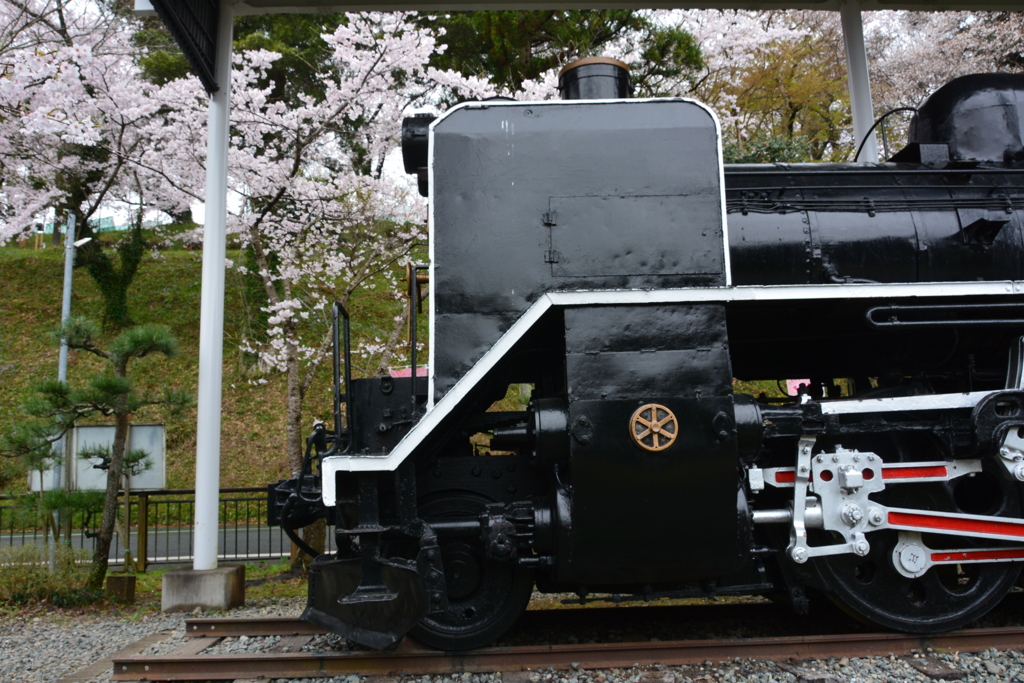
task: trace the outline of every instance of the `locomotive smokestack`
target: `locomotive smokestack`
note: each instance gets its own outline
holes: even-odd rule
[[[565,66],[559,73],[559,88],[561,99],[566,100],[623,99],[630,96],[629,68],[626,64],[616,59],[604,57],[588,57],[580,59]]]

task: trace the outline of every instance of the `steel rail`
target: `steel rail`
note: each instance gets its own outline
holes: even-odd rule
[[[1018,649],[1024,647],[1024,627],[1003,627],[966,630],[934,635],[917,635],[881,633],[709,640],[560,645],[487,648],[458,654],[418,648],[383,652],[359,651],[344,653],[305,652],[286,653],[175,656],[133,656],[114,659],[112,680],[192,681],[254,678],[311,678],[353,674],[388,675],[474,673],[539,669],[549,667],[564,669],[579,667],[590,669],[629,668],[639,662],[672,666],[746,658],[824,658],[838,656],[873,656],[904,655],[928,650],[970,652],[990,649]]]
[[[680,623],[688,622],[705,624],[722,620],[738,620],[763,621],[779,615],[781,608],[772,602],[755,603],[664,605],[653,605],[640,608],[624,605],[620,607],[606,606],[580,608],[574,607],[551,610],[527,610],[516,622],[516,629],[530,632],[556,622],[562,628],[574,628],[578,625],[590,625],[601,620],[615,621],[624,618],[636,617],[642,609],[644,620],[648,622],[658,619]],[[298,617],[277,616],[273,617],[245,617],[185,618],[185,636],[189,638],[198,637],[248,637],[325,634],[325,630],[302,621]]]
[[[194,618],[185,620],[186,638],[199,637],[233,637],[246,636],[251,637],[297,635],[317,635],[327,633],[324,629],[302,621],[296,617],[280,617],[232,618]]]

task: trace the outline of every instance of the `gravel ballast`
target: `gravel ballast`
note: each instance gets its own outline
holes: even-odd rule
[[[148,636],[164,635],[160,642],[142,651],[154,654],[164,654],[173,650],[184,642],[184,620],[192,614],[151,612],[135,618],[117,614],[77,613],[73,610],[48,611],[33,609],[0,615],[0,683],[54,683]],[[253,616],[292,616],[301,612],[306,599],[293,598],[252,601],[244,608],[231,611],[226,616],[238,617]],[[109,671],[92,679],[89,683],[106,683],[109,679]]]
[[[577,669],[440,676],[422,676],[389,679],[394,683],[871,683],[901,683],[905,681],[965,681],[969,683],[1024,683],[1024,654],[1017,651],[1000,652],[993,649],[978,654],[924,652],[911,657],[889,656],[797,661],[778,661],[742,659],[719,663],[706,662],[703,666],[666,667],[656,663],[641,663],[629,669],[590,670],[580,661]],[[73,612],[33,610],[0,615],[0,683],[54,683],[148,636],[153,642],[142,650],[143,654],[167,654],[184,643],[184,618],[193,615],[151,613],[128,619],[116,614],[77,614]],[[245,608],[231,611],[222,616],[293,616],[301,612],[305,600],[293,598],[251,601]],[[267,652],[278,645],[278,637],[227,638],[205,652],[213,653]],[[343,639],[332,636],[317,636],[303,650],[336,651],[349,648]],[[370,681],[357,676],[342,676],[331,679],[294,679],[294,683],[386,683],[379,676]],[[110,668],[89,680],[89,683],[109,683]]]

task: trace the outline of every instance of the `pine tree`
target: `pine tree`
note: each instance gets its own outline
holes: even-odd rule
[[[107,480],[101,520],[87,588],[98,590],[103,586],[116,519],[117,500],[125,471],[130,420],[134,413],[147,406],[162,406],[172,414],[191,404],[192,396],[171,387],[159,393],[151,393],[136,387],[128,371],[133,361],[157,353],[171,358],[177,351],[177,341],[168,328],[161,325],[140,325],[124,331],[106,349],[99,345],[99,327],[89,320],[73,317],[52,335],[57,343],[63,338],[70,349],[89,352],[109,362],[103,370],[81,385],[53,380],[37,384],[35,393],[23,407],[28,418],[0,440],[0,454],[10,457],[20,457],[27,461],[37,460],[40,455],[52,452],[53,444],[70,431],[76,421],[89,416],[113,417],[115,433],[107,464]]]

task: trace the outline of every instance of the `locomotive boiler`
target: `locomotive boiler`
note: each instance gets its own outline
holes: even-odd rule
[[[304,619],[371,647],[387,647],[408,633],[434,647],[458,651],[491,643],[521,614],[534,590],[629,599],[756,594],[783,597],[801,614],[822,595],[881,627],[924,633],[960,627],[988,611],[1016,584],[1024,557],[1024,282],[1021,278],[1024,189],[1024,76],[992,74],[959,78],[934,93],[915,113],[908,146],[883,163],[723,165],[718,120],[706,106],[687,99],[628,99],[628,73],[616,61],[591,57],[562,71],[562,101],[524,102],[498,99],[460,104],[439,117],[407,118],[403,132],[404,163],[430,201],[428,376],[396,377],[350,378],[346,312],[335,307],[335,425],[313,430],[302,475],[270,486],[272,521],[292,531],[324,516],[333,527],[337,551],[315,557]],[[736,381],[807,379],[798,396],[779,398],[739,393]],[[494,408],[510,388],[529,394],[519,411]]]

